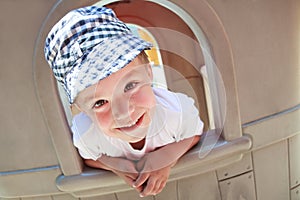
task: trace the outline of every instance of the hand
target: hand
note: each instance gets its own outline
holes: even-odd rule
[[[132,161],[125,158],[115,157],[111,157],[103,155],[98,159],[98,163],[92,160],[86,160],[86,164],[90,166],[104,169],[112,171],[114,173],[124,180],[129,186],[133,187],[133,184],[138,177],[139,173],[136,169],[135,164],[136,163]],[[142,187],[135,187],[135,188],[138,192],[142,192]]]
[[[135,163],[133,161],[123,158],[118,158],[118,164],[117,166],[113,166],[111,170],[113,172],[125,181],[129,186],[133,187],[133,185],[136,180],[138,177],[139,173],[136,169],[135,167]],[[142,191],[142,187],[134,187],[138,192],[140,192]]]
[[[133,186],[134,187],[141,189],[140,196],[142,197],[150,195],[155,195],[161,192],[165,186],[169,176],[171,167],[173,166],[173,163],[169,163],[167,166],[163,166],[160,161],[159,163],[160,158],[159,158],[157,153],[156,152],[152,152],[143,157],[137,164],[137,168],[140,172],[139,176],[138,177]]]
[[[131,161],[126,159],[120,158],[118,158],[118,164],[114,166],[111,166],[111,171],[113,172],[122,178],[131,186],[132,186],[134,181],[138,176],[138,172],[135,168],[135,164]]]

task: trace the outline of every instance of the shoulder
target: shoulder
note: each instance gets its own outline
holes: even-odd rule
[[[197,110],[194,104],[195,103],[193,99],[182,93],[172,92],[166,89],[158,88],[153,88],[154,93],[156,97],[157,103],[165,107],[174,111],[181,112],[189,111],[194,110],[192,111],[197,111]]]
[[[190,97],[182,93],[178,93],[169,91],[164,89],[153,88],[157,99],[157,104],[162,106],[165,109],[157,109],[158,111],[162,110],[163,115],[159,120],[160,123],[164,122],[164,129],[175,141],[179,141],[186,138],[196,135],[200,135],[202,132],[203,124],[199,116],[199,112],[195,105],[195,101]],[[166,134],[163,138],[165,140],[167,136]]]
[[[104,134],[102,134],[101,130],[98,128],[86,114],[81,112],[75,116],[74,117],[72,121],[72,125],[71,129],[73,134],[73,141],[75,145],[79,142],[84,142],[85,144],[92,145],[99,145],[99,141],[101,141],[101,145],[103,143],[107,143],[109,137]]]
[[[92,122],[90,118],[85,114],[81,112],[73,117],[72,121],[72,125],[71,129],[73,133],[73,139],[75,140],[80,138],[84,135],[88,133],[92,133],[88,130],[90,130],[93,123]]]

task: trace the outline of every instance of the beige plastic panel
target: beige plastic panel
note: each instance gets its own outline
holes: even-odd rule
[[[40,108],[36,94],[34,82],[32,58],[34,53],[34,47],[38,33],[44,19],[54,3],[54,0],[44,1],[35,0],[23,1],[18,1],[2,0],[0,4],[1,43],[0,48],[1,57],[0,62],[1,71],[0,76],[0,92],[1,90],[0,105],[1,114],[0,121],[0,125],[2,134],[0,134],[0,144],[1,148],[0,155],[0,171],[10,171],[56,165],[58,163],[48,130]]]
[[[232,55],[232,51],[225,28],[221,22],[218,15],[215,11],[210,4],[210,1],[187,1],[173,0],[176,4],[184,8],[184,10],[190,14],[192,18],[196,20],[199,26],[200,26],[208,40],[211,47],[215,63],[222,77],[224,83],[226,96],[226,120],[223,129],[224,133],[224,137],[229,140],[242,136],[241,129],[239,111],[239,107],[237,98],[236,81],[234,65],[234,61]]]
[[[38,195],[42,196],[61,193],[56,186],[56,179],[61,173],[60,169],[56,168],[51,168],[47,169],[35,170],[15,172],[10,172],[7,174],[0,177],[0,197],[10,198],[19,197],[29,197]]]
[[[60,195],[56,195],[52,196],[52,200],[79,200],[79,199],[74,197],[69,194],[64,194]]]
[[[297,187],[291,190],[290,194],[291,196],[290,200],[300,200],[300,186]]]
[[[171,181],[173,182],[168,182],[162,192],[156,195],[154,196],[156,197],[150,196],[146,197],[142,198],[142,199],[151,200],[169,200],[167,199],[173,200],[177,200],[177,182],[175,181]],[[116,196],[118,200],[128,200],[128,199],[132,200],[136,200],[141,199],[135,190],[131,190],[131,191],[117,193]]]
[[[300,183],[300,134],[295,135],[297,136],[292,137],[288,140],[289,142],[289,157],[290,175],[290,187],[293,188],[296,186],[298,186]]]
[[[242,159],[239,161],[233,164],[217,170],[217,176],[219,181],[222,180],[230,178],[237,175],[242,174],[251,170],[252,170],[252,164],[251,153],[249,152],[244,154]]]
[[[138,196],[140,195],[136,192],[137,191],[132,190],[130,191],[117,193],[117,199],[120,200],[130,200],[128,199],[137,200],[142,198]],[[155,200],[153,196],[145,196],[147,197],[143,197],[142,199],[149,200]]]
[[[288,151],[287,142],[285,139],[284,141],[277,143],[261,149],[253,152],[253,164],[255,175],[255,179],[257,194],[257,200],[266,200],[268,199],[277,200],[290,199],[289,188],[289,180],[288,157]]]
[[[214,172],[210,172],[205,174],[192,177],[191,177],[187,179],[183,179],[178,181],[178,200],[185,200],[189,199],[194,200],[198,199],[213,200],[221,200],[220,193],[218,185],[218,183],[216,175]]]
[[[231,44],[236,74],[238,94],[241,113],[242,124],[248,122],[267,116],[294,106],[300,103],[300,90],[299,59],[300,51],[299,46],[300,14],[299,9],[300,5],[300,1],[296,0],[274,1],[275,0],[253,1],[225,1],[213,0],[209,2],[218,15],[220,20],[228,34],[228,38]]]
[[[172,200],[170,199],[175,200],[177,200],[177,181],[171,181],[173,182],[168,182],[167,184],[161,193],[160,193],[155,196],[155,200],[168,200],[166,199]]]
[[[37,196],[39,197],[34,197],[22,198],[22,200],[52,200],[51,196]]]
[[[6,199],[8,198],[1,198],[0,196],[0,200],[21,200],[21,198],[12,198]]]
[[[243,128],[243,132],[251,135],[253,142],[253,149],[260,148],[287,138],[299,133],[300,133],[300,125],[299,121],[300,117],[300,107],[289,112],[282,113],[269,118],[262,121],[257,122]]]
[[[118,199],[117,199],[116,195],[112,194],[113,195],[105,195],[101,196],[93,197],[80,198],[80,200],[120,200]]]
[[[254,181],[253,172],[248,172],[248,173],[232,178],[222,181],[219,183],[221,192],[222,200],[256,200],[255,188]]]

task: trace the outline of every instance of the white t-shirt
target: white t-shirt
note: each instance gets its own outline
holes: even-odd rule
[[[153,89],[156,99],[156,109],[147,133],[144,147],[140,150],[133,149],[129,143],[120,139],[107,136],[101,132],[97,126],[95,126],[88,116],[83,113],[74,116],[72,123],[73,139],[74,144],[78,149],[80,154],[83,158],[97,160],[103,154],[114,157],[125,157],[132,160],[137,160],[144,156],[148,152],[150,152],[159,147],[197,135],[201,135],[203,128],[203,122],[200,120],[198,111],[194,104],[194,100],[186,95],[179,93],[174,93],[164,89],[154,88]]]

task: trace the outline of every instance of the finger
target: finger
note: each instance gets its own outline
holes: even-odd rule
[[[139,187],[143,185],[147,180],[149,177],[149,173],[141,173],[137,179],[136,180],[134,184],[134,187]]]
[[[126,173],[126,176],[130,177],[131,179],[136,180],[138,178],[139,174],[137,173]]]
[[[156,193],[157,194],[161,192],[164,188],[166,185],[166,181],[162,181],[160,184],[160,185],[157,190]]]
[[[127,173],[122,171],[114,170],[113,172],[118,175],[121,176],[126,176],[134,180],[136,180],[137,179],[139,174],[137,172],[135,173]]]
[[[155,194],[155,190],[154,192],[157,182],[156,178],[155,180],[152,178],[151,177],[148,181],[146,186],[140,195],[142,197],[144,197],[150,195]]]
[[[155,195],[161,192],[162,188],[163,181],[159,180],[155,183],[155,185],[151,193],[151,194]]]
[[[141,187],[135,187],[134,189],[139,193],[141,193],[143,190],[143,186],[139,186]]]
[[[134,180],[129,177],[125,176],[123,176],[123,178],[127,184],[131,186],[132,187],[133,187],[134,181]]]
[[[135,178],[136,180],[139,175],[139,172],[134,168],[129,168],[131,169],[128,168],[126,172],[124,172],[125,175],[130,177],[135,180]]]

